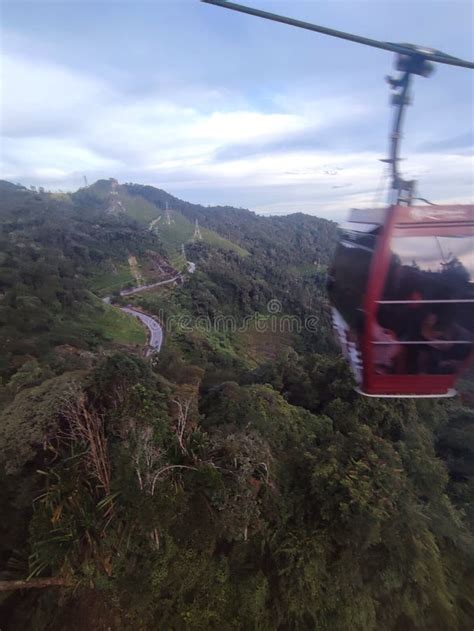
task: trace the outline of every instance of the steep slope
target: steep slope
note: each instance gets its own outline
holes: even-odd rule
[[[170,204],[163,196],[154,197],[142,195],[140,190],[136,189],[136,185],[119,185],[116,180],[100,180],[86,189],[81,189],[72,196],[78,200],[94,200],[101,205],[105,212],[118,216],[123,215],[129,216],[158,236],[167,253],[174,261],[184,263],[177,258],[181,253],[183,245],[193,241],[195,230],[195,223],[180,212],[178,206]],[[249,254],[238,245],[226,239],[211,229],[201,225],[199,239],[221,249],[235,252],[242,256]],[[175,200],[172,196],[165,194],[168,199]]]
[[[126,217],[115,217],[92,205],[78,206],[71,196],[36,192],[8,183],[0,183],[0,378],[7,387],[12,384],[11,392],[30,383],[34,383],[47,375],[62,371],[67,363],[81,363],[80,355],[94,350],[126,344],[132,347],[144,341],[144,334],[139,324],[101,302],[89,291],[101,270],[111,267],[114,271],[129,264],[127,258],[130,254],[146,260],[150,251],[159,256],[162,248],[157,238]]]
[[[318,262],[327,265],[331,259],[336,236],[336,223],[316,217],[297,213],[281,217],[262,217],[249,210],[227,206],[206,207],[181,200],[155,187],[132,184],[123,185],[129,194],[148,201],[163,210],[167,206],[178,211],[192,222],[198,221],[201,227],[209,228],[251,252],[257,250],[268,258],[283,265],[292,265],[294,261]]]

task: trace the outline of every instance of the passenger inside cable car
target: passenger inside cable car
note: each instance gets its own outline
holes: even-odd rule
[[[351,221],[343,226],[328,287],[333,309],[333,323],[338,333],[342,348],[356,375],[356,380],[361,384],[362,374],[382,377],[425,376],[453,376],[461,371],[474,346],[474,237],[471,227],[447,222],[440,225],[435,222],[409,222],[403,217],[393,227],[384,252],[383,223],[368,223],[369,213],[364,213],[364,218]],[[428,392],[432,382],[424,382],[424,386]],[[383,382],[379,390],[384,389],[389,382]],[[410,388],[409,382],[403,382],[406,390]]]
[[[380,374],[454,374],[471,352],[474,339],[474,320],[473,303],[468,301],[474,299],[474,259],[473,240],[471,236],[424,236],[396,237],[392,239],[390,263],[384,290],[377,315],[377,325],[392,337],[391,351],[392,359],[389,364],[377,362],[377,346],[388,343],[378,340],[376,330],[373,336],[375,344],[374,361],[376,371]]]

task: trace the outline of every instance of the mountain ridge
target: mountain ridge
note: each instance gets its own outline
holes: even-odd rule
[[[299,212],[283,216],[261,216],[250,210],[231,206],[205,206],[184,201],[156,187],[132,183],[120,184],[112,178],[108,180],[100,180],[88,187],[80,189],[71,195],[77,199],[87,199],[90,194],[98,190],[103,199],[113,186],[117,186],[129,196],[149,203],[147,211],[155,207],[158,212],[165,213],[167,206],[171,211],[178,212],[193,224],[197,220],[200,228],[210,230],[246,251],[251,253],[264,247],[268,258],[290,266],[303,255],[307,264],[315,262],[327,265],[331,259],[337,230],[336,222]],[[317,253],[317,257],[311,256],[312,251]],[[152,221],[151,213],[147,220]]]

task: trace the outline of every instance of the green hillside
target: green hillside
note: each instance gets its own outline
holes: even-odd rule
[[[127,287],[133,285],[134,279],[129,266],[127,262],[122,262],[121,264],[112,266],[110,264],[101,266],[95,274],[89,279],[89,288],[95,293],[100,296],[110,295]]]
[[[181,249],[182,244],[192,242],[195,229],[195,225],[193,221],[187,218],[178,210],[169,204],[170,223],[167,223],[166,212],[166,203],[150,201],[138,193],[133,195],[128,192],[127,185],[123,186],[119,185],[113,180],[100,180],[81,193],[92,196],[96,195],[98,200],[106,207],[114,206],[117,213],[123,212],[156,234],[159,238],[169,256],[174,259]],[[216,231],[200,225],[202,241],[226,251],[232,251],[242,256],[248,256],[248,251],[220,235]]]
[[[120,344],[143,347],[147,341],[147,334],[145,329],[141,323],[135,318],[131,317],[113,306],[105,303],[91,295],[91,301],[93,308],[81,312],[79,321],[85,329],[89,328],[99,332],[107,342],[113,342]]]
[[[127,216],[116,217],[105,214],[100,198],[84,200],[74,196],[39,193],[5,182],[0,182],[0,399],[3,384],[6,398],[14,395],[19,380],[25,385],[62,371],[69,365],[76,365],[83,353],[100,352],[123,345],[143,344],[146,338],[144,331],[137,321],[104,304],[96,295],[104,295],[134,282],[128,261],[130,254],[139,262],[162,255],[159,239]]]
[[[153,230],[159,237],[170,255],[180,249],[182,244],[192,242],[195,230],[195,225],[187,219],[180,213],[176,211],[170,211],[171,224],[166,223],[165,217],[156,224]],[[213,245],[223,250],[235,252],[241,256],[247,256],[248,252],[236,244],[222,237],[214,231],[201,227],[200,228],[203,242]]]
[[[156,188],[104,182],[63,197],[0,184],[0,509],[0,594],[1,630],[80,631],[471,631],[474,618],[474,411],[471,400],[372,399],[358,395],[350,371],[334,346],[327,311],[326,272],[335,240],[334,223],[300,214],[269,219],[235,208],[207,209],[175,200]],[[194,273],[183,274],[183,282],[126,298],[164,325],[164,346],[154,358],[140,358],[145,332],[134,319],[103,303],[96,295],[167,267],[165,253],[191,237],[196,217],[206,239],[187,243],[186,256],[197,265]],[[167,205],[175,209],[174,222],[153,234],[147,226]],[[227,236],[250,253],[250,257],[208,241],[215,235]]]
[[[295,261],[303,260],[311,264],[316,263],[326,265],[331,261],[336,237],[337,224],[331,221],[299,213],[275,217],[263,217],[250,210],[228,206],[204,206],[184,201],[156,187],[136,184],[125,184],[120,188],[129,194],[146,200],[163,209],[169,207],[179,212],[193,224],[197,219],[201,228],[208,228],[243,248],[251,254],[266,258],[267,262],[274,266],[287,268],[295,265]]]

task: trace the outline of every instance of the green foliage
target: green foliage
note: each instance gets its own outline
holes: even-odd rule
[[[160,251],[160,244],[155,237],[126,217],[115,217],[104,213],[97,198],[61,197],[46,193],[38,194],[8,183],[0,185],[0,250],[2,254],[0,261],[0,344],[2,351],[0,362],[0,375],[6,382],[13,377],[12,387],[35,382],[31,362],[37,361],[36,372],[44,371],[43,379],[47,376],[56,360],[54,356],[58,347],[66,345],[86,350],[115,342],[143,343],[144,337],[138,322],[119,314],[114,314],[86,290],[90,278],[96,278],[97,269],[113,260],[127,261],[128,252],[143,256],[151,247]]]
[[[132,286],[135,282],[129,266],[128,261],[121,264],[116,264],[106,261],[101,267],[96,274],[91,277],[88,284],[91,290],[98,295],[110,295],[115,292],[118,292],[129,285]]]
[[[48,441],[57,434],[62,410],[82,373],[64,373],[66,374],[44,381],[40,386],[23,390],[18,393],[12,403],[6,407],[0,415],[0,450],[2,454],[2,463],[7,473],[17,473],[30,462],[36,459],[39,464],[43,460]]]
[[[166,629],[373,631],[469,631],[474,617],[472,409],[453,402],[364,399],[355,393],[347,365],[334,353],[325,312],[324,274],[333,246],[334,224],[302,215],[266,219],[240,209],[209,209],[179,201],[158,189],[128,185],[119,188],[124,212],[111,204],[111,181],[104,181],[65,198],[6,186],[6,205],[1,208],[3,254],[0,258],[2,340],[7,343],[2,372],[0,427],[0,497],[4,514],[0,551],[6,578],[59,576],[75,583],[59,598],[47,591],[6,597],[1,608],[8,616],[7,627],[57,631],[63,628]],[[195,220],[251,253],[245,257],[221,242],[188,244],[186,254],[198,267],[181,286],[129,298],[169,323],[164,350],[151,363],[126,352],[110,353],[113,343],[141,344],[133,322],[91,296],[87,287],[103,288],[125,269],[128,252],[145,261],[148,249],[161,247],[154,237],[126,216],[127,212],[146,225],[167,202],[182,215],[178,227],[192,227]],[[268,354],[247,352],[257,333],[190,326],[177,319],[231,315],[240,326],[248,315],[268,316],[267,302],[278,298],[284,315],[318,316],[319,332],[295,331]]]
[[[161,241],[165,246],[170,256],[181,249],[182,244],[187,244],[193,241],[195,226],[178,211],[172,211],[172,223],[168,224],[163,220],[154,228],[154,232],[158,235]],[[247,256],[248,252],[244,249],[228,240],[222,237],[214,231],[206,228],[200,229],[203,242],[226,251],[232,251],[242,257]],[[163,210],[154,206],[154,213],[155,218],[161,214],[162,218],[164,217]]]
[[[209,228],[249,251],[253,257],[255,253],[268,263],[272,263],[282,269],[287,269],[291,266],[306,263],[326,264],[330,262],[336,238],[336,223],[299,213],[283,217],[260,217],[248,210],[222,206],[208,207],[189,203],[176,198],[161,190],[150,186],[142,186],[134,184],[126,184],[123,188],[130,194],[147,200],[163,210],[168,202],[169,208],[175,209],[192,222],[198,219],[201,228]]]
[[[137,345],[141,348],[146,344],[147,338],[147,332],[143,326],[137,319],[126,314],[114,307],[103,302],[99,303],[97,299],[91,298],[94,308],[82,313],[80,317],[79,321],[84,330],[89,329],[99,335],[105,340],[124,344]]]
[[[194,222],[185,217],[174,204],[169,204],[171,223],[166,222],[166,205],[169,200],[156,195],[159,191],[150,187],[141,187],[130,185],[116,186],[115,191],[120,202],[122,211],[139,223],[151,229],[154,234],[158,235],[161,242],[165,248],[168,256],[173,257],[180,251],[182,245],[192,241],[195,228]],[[238,245],[224,238],[217,232],[201,226],[201,234],[204,242],[224,250],[234,251],[241,256],[245,256],[249,253]],[[100,199],[105,201],[110,193],[111,187],[111,181],[101,180],[90,187],[75,194],[75,197],[88,198],[95,196]],[[179,207],[183,204],[180,200],[176,200]]]
[[[35,359],[31,359],[22,364],[20,368],[13,374],[8,383],[8,387],[15,391],[19,390],[26,386],[30,386],[35,385],[41,382],[44,375],[39,362]]]

